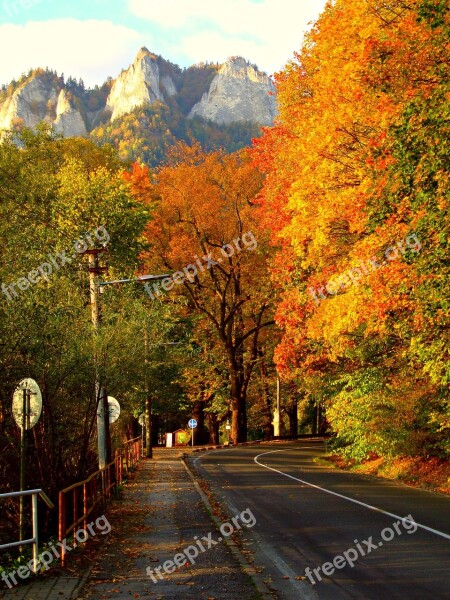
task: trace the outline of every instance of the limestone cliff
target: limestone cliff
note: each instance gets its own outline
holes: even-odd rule
[[[164,76],[160,81],[160,72],[156,56],[149,52],[146,48],[142,48],[139,52],[134,62],[127,70],[123,71],[115,81],[112,87],[111,92],[107,100],[107,108],[111,113],[111,120],[113,121],[139,107],[152,104],[158,100],[164,103],[164,95],[160,88],[164,88],[168,96],[175,95],[177,91],[174,83],[170,76]]]
[[[36,76],[19,87],[0,107],[0,129],[9,129],[15,124],[20,122],[31,128],[35,127],[39,122],[43,121],[51,123],[56,115],[56,108],[58,97],[58,91],[56,86],[50,84],[42,77]]]
[[[66,137],[75,137],[84,136],[88,133],[86,127],[85,123],[80,111],[75,109],[71,104],[67,93],[63,88],[59,95],[56,111],[57,116],[54,124],[54,128],[57,132],[62,134]]]
[[[201,64],[184,70],[142,48],[129,68],[125,70],[114,80],[110,78],[100,87],[85,90],[84,83],[69,77],[65,82],[63,77],[47,69],[36,69],[20,79],[0,88],[0,130],[9,129],[19,124],[33,129],[41,120],[52,125],[59,134],[70,137],[90,135],[95,128],[106,128],[114,121],[125,117],[137,108],[146,108],[158,101],[167,104],[159,117],[167,120],[166,135],[172,136],[174,131],[182,130],[182,120],[198,115],[218,125],[241,122],[244,128],[248,125],[271,125],[277,112],[274,86],[270,78],[243,58],[233,57],[221,66]]]
[[[261,125],[272,125],[277,112],[277,108],[274,85],[270,78],[241,57],[232,57],[219,70],[217,76],[213,79],[209,91],[203,95],[202,100],[192,108],[189,117],[199,116],[219,124],[229,124],[233,122],[249,121]]]
[[[88,134],[81,112],[73,107],[65,90],[61,87],[63,83],[56,78],[41,70],[29,76],[14,92],[11,97],[7,98],[0,106],[0,129],[10,129],[15,125],[20,124],[33,129],[39,122],[45,122],[53,126],[57,132],[62,134],[66,137],[82,136]]]

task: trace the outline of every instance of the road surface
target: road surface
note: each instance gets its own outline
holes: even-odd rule
[[[199,473],[210,483],[215,494],[227,507],[231,516],[250,508],[256,519],[256,525],[244,531],[247,549],[252,550],[255,566],[262,568],[263,577],[276,597],[284,599],[344,600],[353,599],[382,600],[434,600],[450,598],[450,499],[442,495],[405,487],[391,482],[326,468],[313,463],[313,459],[325,450],[320,442],[305,442],[300,444],[233,448],[201,455],[193,461]]]

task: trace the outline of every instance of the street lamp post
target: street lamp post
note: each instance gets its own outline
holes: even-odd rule
[[[151,395],[149,387],[148,372],[148,333],[146,328],[144,334],[145,358],[145,390],[146,394],[145,409],[145,437],[146,445],[145,454],[146,458],[152,458],[152,438],[151,415]],[[170,276],[167,273],[162,275],[145,275],[132,279],[127,279],[105,282],[99,282],[100,289],[110,285],[117,285],[129,283],[144,283],[145,287],[149,284],[146,282],[162,280]]]

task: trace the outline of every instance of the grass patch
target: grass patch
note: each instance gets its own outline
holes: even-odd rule
[[[336,454],[331,454],[315,458],[314,462],[322,466],[333,467],[357,473],[400,481],[407,485],[450,495],[450,462],[436,457],[427,458],[419,457],[398,457],[390,459],[373,456],[361,463],[357,463],[353,460],[347,460]]]

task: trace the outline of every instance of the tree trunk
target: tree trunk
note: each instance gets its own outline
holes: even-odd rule
[[[210,413],[208,415],[209,441],[209,444],[215,445],[219,444],[219,423],[216,414]]]
[[[289,437],[296,438],[298,434],[298,404],[296,399],[286,410],[288,415],[289,421]]]
[[[194,438],[194,445],[200,445],[205,444],[207,440],[207,435],[205,429],[205,413],[204,415],[205,404],[206,404],[204,400],[200,400],[195,402],[193,410],[193,417],[197,422],[197,427],[195,431]]]
[[[232,397],[232,412],[231,433],[231,437],[233,444],[241,443],[247,441],[247,426],[246,403],[244,398],[244,400],[238,396]]]
[[[244,385],[244,372],[242,351],[236,352],[235,349],[229,349],[229,366],[231,389],[231,408],[232,412],[231,433],[231,439],[234,444],[241,443],[247,441],[247,425],[246,402],[246,391]]]
[[[158,415],[152,413],[151,418],[151,428],[152,442],[152,446],[154,447],[159,445],[159,432],[160,420]]]
[[[272,413],[272,405],[270,389],[267,371],[266,363],[264,359],[264,354],[262,350],[258,350],[258,355],[260,359],[260,368],[261,378],[264,400],[264,419],[263,421],[264,441],[270,441],[274,434],[274,427],[272,421],[273,420]]]

